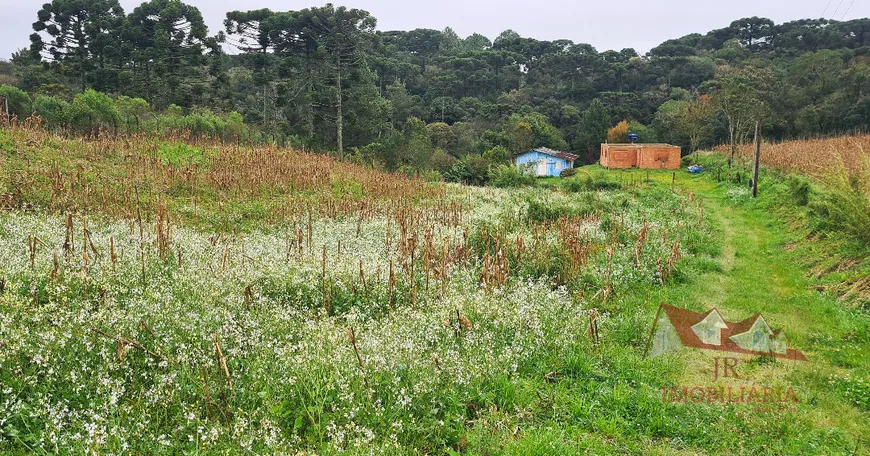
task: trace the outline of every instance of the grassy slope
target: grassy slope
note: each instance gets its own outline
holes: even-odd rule
[[[719,227],[721,234],[721,255],[713,245],[708,259],[686,265],[681,281],[662,288],[637,288],[610,301],[601,310],[608,315],[602,324],[603,344],[596,350],[578,347],[565,357],[544,357],[520,368],[518,374],[493,377],[479,387],[479,394],[473,402],[457,395],[458,408],[466,410],[469,419],[452,450],[470,454],[623,454],[863,454],[870,445],[867,405],[862,411],[848,391],[869,394],[840,378],[868,378],[866,359],[870,358],[867,318],[836,300],[809,289],[814,284],[794,254],[783,246],[794,240],[782,223],[760,207],[731,205],[725,196],[727,190],[701,177],[688,177],[680,172],[675,185],[694,192],[705,201],[708,221]],[[756,361],[740,369],[746,380],[764,384],[794,384],[802,401],[796,412],[781,414],[754,413],[745,406],[714,404],[662,404],[659,387],[671,385],[709,385],[709,358],[689,349],[674,356],[642,361],[640,357],[658,304],[664,302],[700,311],[716,305],[730,321],[742,319],[762,311],[773,326],[785,328],[793,345],[806,352],[811,362],[794,365]],[[604,172],[612,181],[637,182],[647,175],[646,171]],[[671,184],[671,172],[653,172],[649,174],[662,188]],[[227,203],[251,201],[250,195],[238,195]],[[221,210],[221,223],[204,224],[218,229],[227,221]],[[46,155],[51,160],[66,160],[68,155]],[[409,448],[395,454],[417,454]],[[246,205],[237,212],[250,213]]]

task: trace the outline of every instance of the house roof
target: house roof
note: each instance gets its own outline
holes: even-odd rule
[[[727,352],[765,356],[772,356],[787,359],[806,361],[806,357],[802,352],[789,348],[785,354],[762,352],[743,349],[734,342],[730,337],[749,331],[758,319],[763,317],[759,314],[739,322],[724,321],[728,328],[722,330],[722,345],[714,345],[703,343],[691,327],[702,321],[712,312],[719,310],[715,309],[705,313],[700,313],[664,304],[662,308],[676,331],[683,345],[689,347]],[[774,331],[774,337],[779,334],[780,330]]]
[[[666,148],[681,149],[680,147],[668,144],[660,143],[602,143],[602,146],[606,147],[623,148],[633,148],[637,149],[650,148]]]
[[[575,161],[580,157],[577,155],[560,151],[558,151],[544,147],[539,147],[525,153],[536,152],[551,156],[565,160],[571,162]]]

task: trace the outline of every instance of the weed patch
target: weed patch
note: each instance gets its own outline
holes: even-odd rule
[[[184,143],[161,143],[158,149],[158,157],[164,165],[182,168],[192,166],[207,166],[209,162],[209,156],[204,152],[202,148],[191,146]]]

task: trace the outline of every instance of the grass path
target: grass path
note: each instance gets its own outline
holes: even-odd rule
[[[744,380],[763,384],[785,382],[799,388],[803,401],[814,406],[799,409],[794,419],[807,419],[815,427],[840,429],[853,436],[866,447],[870,446],[870,427],[866,413],[859,410],[838,390],[832,386],[831,378],[847,375],[866,377],[870,346],[860,335],[867,329],[866,317],[848,309],[844,303],[812,289],[813,282],[792,253],[784,249],[790,235],[783,223],[759,207],[735,205],[726,200],[723,188],[704,178],[679,176],[676,183],[704,200],[707,219],[719,229],[721,240],[720,271],[706,273],[694,280],[663,289],[658,301],[650,301],[648,312],[654,312],[660,301],[698,311],[705,311],[716,306],[728,320],[738,321],[761,312],[772,327],[785,329],[790,345],[803,351],[810,360],[806,363],[751,363],[743,369]],[[710,384],[711,356],[696,354],[687,354],[686,373],[682,381],[691,384]],[[668,172],[654,177],[670,184],[671,176]]]
[[[761,313],[776,326],[786,327],[788,334],[796,344],[810,343],[820,335],[839,336],[842,330],[850,329],[855,316],[835,299],[811,289],[813,283],[790,252],[783,248],[788,241],[788,233],[783,224],[759,208],[743,207],[728,203],[721,188],[703,178],[689,178],[679,184],[703,199],[708,220],[719,228],[722,243],[721,272],[709,273],[688,285],[688,293],[679,293],[681,286],[676,287],[677,294],[706,308],[717,307],[731,319],[740,319]]]

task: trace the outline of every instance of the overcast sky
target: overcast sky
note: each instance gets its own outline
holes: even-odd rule
[[[365,9],[377,17],[379,30],[410,30],[416,28],[442,29],[450,25],[462,37],[478,32],[493,40],[502,30],[513,29],[522,35],[543,40],[568,39],[575,42],[592,44],[599,51],[632,47],[643,53],[664,41],[691,33],[705,33],[711,30],[728,26],[735,19],[754,16],[768,17],[779,23],[796,19],[825,17],[839,20],[870,17],[870,0],[726,0],[722,1],[674,0],[670,1],[630,0],[598,0],[593,2],[570,0],[450,0],[415,2],[407,0],[333,0],[334,4]],[[48,0],[0,0],[0,58],[9,58],[12,52],[29,45],[32,23],[41,4]],[[296,10],[323,4],[308,0],[187,0],[202,11],[212,34],[222,29],[222,21],[227,11],[269,8],[277,11]],[[135,0],[121,0],[122,5],[128,13],[143,2]]]

